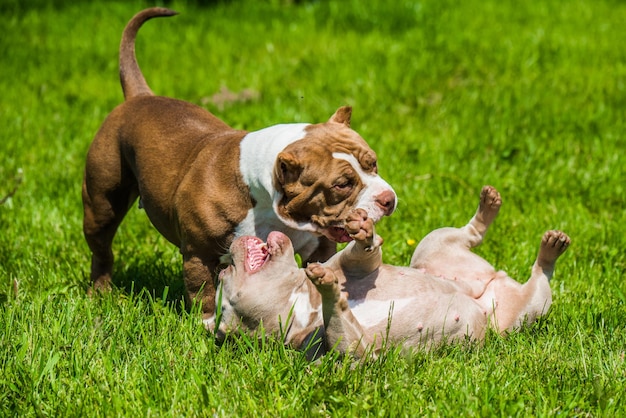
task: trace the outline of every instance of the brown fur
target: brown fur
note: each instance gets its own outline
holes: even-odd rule
[[[234,129],[205,110],[193,104],[170,98],[154,96],[141,73],[135,57],[135,37],[142,24],[153,17],[172,16],[176,12],[161,8],[149,8],[135,15],[125,28],[120,47],[120,78],[126,100],[111,112],[98,132],[88,152],[82,189],[84,212],[84,235],[92,253],[91,276],[94,290],[104,290],[110,287],[113,262],[112,242],[119,224],[138,197],[151,222],[164,237],[179,248],[183,258],[184,278],[189,301],[201,301],[205,317],[211,317],[215,307],[214,278],[217,272],[220,256],[225,253],[249,211],[258,207],[240,167],[241,141],[249,132]],[[375,170],[375,155],[362,138],[350,128],[351,108],[342,106],[327,122],[308,126],[304,137],[290,144],[267,169],[274,172],[273,186],[285,194],[277,208],[283,219],[309,223],[318,229],[286,225],[292,239],[297,235],[308,253],[304,260],[324,261],[335,253],[337,245],[321,234],[326,226],[341,226],[349,209],[353,206],[363,187],[346,161],[332,158],[332,152],[345,152],[355,156],[365,172]],[[395,194],[390,190],[373,197],[382,214],[390,214],[395,206]],[[349,191],[340,189],[335,182],[345,177],[352,178]],[[254,218],[255,232],[262,227],[268,214]],[[258,143],[259,150],[267,149],[269,143]]]

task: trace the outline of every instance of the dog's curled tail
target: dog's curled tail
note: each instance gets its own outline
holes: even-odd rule
[[[146,9],[136,14],[128,23],[124,29],[120,46],[120,61],[119,65],[120,71],[120,78],[125,100],[136,96],[153,95],[153,93],[146,82],[137,62],[135,52],[135,41],[137,33],[140,27],[148,20],[155,17],[169,17],[179,13],[165,8],[156,7]]]

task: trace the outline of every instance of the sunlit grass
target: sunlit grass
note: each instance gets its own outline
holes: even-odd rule
[[[503,209],[478,252],[520,281],[527,279],[544,230],[561,228],[572,237],[572,246],[559,262],[552,284],[554,304],[550,314],[533,327],[505,338],[491,334],[483,345],[449,346],[403,359],[394,349],[376,360],[355,364],[334,354],[314,363],[270,338],[233,340],[219,346],[203,329],[195,312],[184,310],[179,252],[156,233],[140,210],[132,210],[115,239],[117,291],[100,298],[87,298],[89,254],[82,237],[80,191],[85,152],[103,119],[122,98],[117,71],[117,50],[123,26],[146,2],[73,2],[3,2],[0,30],[0,200],[18,189],[0,208],[0,410],[6,416],[210,416],[403,416],[546,416],[620,416],[626,409],[623,388],[626,384],[625,188],[626,30],[626,4],[605,0],[524,2],[474,1],[290,1],[171,2],[179,17],[149,21],[139,34],[136,53],[153,91],[200,104],[234,127],[252,130],[276,123],[326,120],[340,105],[353,105],[352,124],[378,153],[381,174],[395,187],[400,199],[397,213],[379,223],[387,263],[407,264],[418,240],[435,227],[465,224],[475,211],[481,186],[490,183],[503,193]],[[221,90],[251,93],[246,100],[222,103],[212,97]]]

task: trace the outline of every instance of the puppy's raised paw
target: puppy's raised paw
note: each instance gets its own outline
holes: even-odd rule
[[[540,247],[539,258],[548,263],[554,263],[568,248],[571,242],[570,236],[561,231],[555,230],[551,230],[546,232],[542,238],[542,241]]]
[[[481,191],[480,200],[477,217],[480,218],[485,225],[489,226],[496,217],[502,204],[502,199],[500,194],[493,186],[485,185]]]
[[[349,235],[356,241],[366,241],[371,240],[374,234],[374,223],[372,219],[368,217],[368,215],[366,211],[362,209],[355,209],[347,216],[345,228]]]
[[[331,287],[339,282],[334,273],[329,269],[317,263],[312,263],[307,266],[305,270],[307,276],[316,287]]]

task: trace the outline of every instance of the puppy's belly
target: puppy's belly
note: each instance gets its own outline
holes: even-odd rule
[[[388,321],[390,316],[393,321],[394,313],[399,312],[409,304],[417,302],[416,298],[410,297],[412,298],[407,298],[391,300],[349,300],[349,305],[353,314],[362,326],[366,328],[374,327],[379,324]]]
[[[481,338],[483,334],[487,316],[473,299],[464,294],[434,295],[426,293],[419,296],[389,300],[367,300],[349,301],[353,314],[366,332],[377,333],[388,337],[393,341],[402,341],[411,345],[415,344],[419,345],[432,340],[437,342],[444,334],[450,338],[458,338],[469,335]]]

